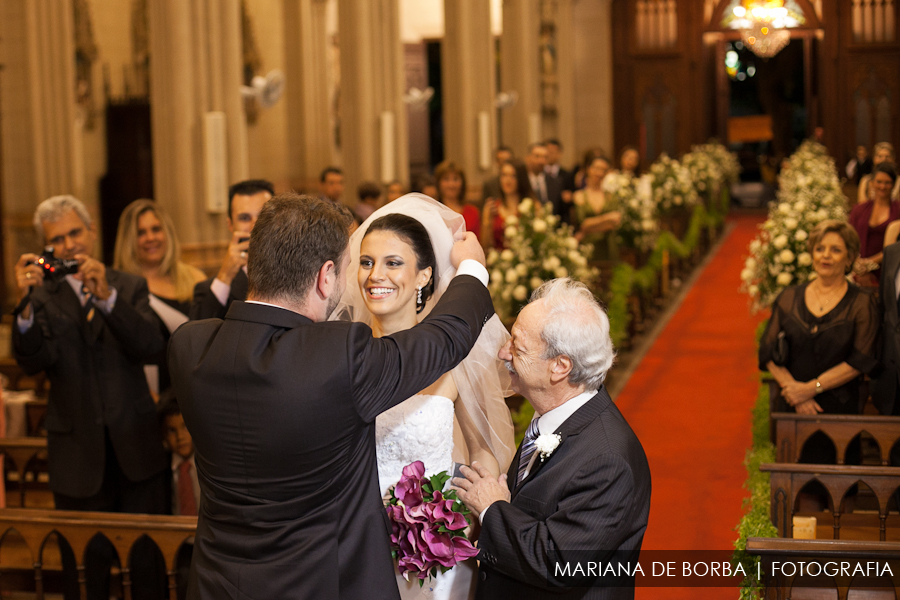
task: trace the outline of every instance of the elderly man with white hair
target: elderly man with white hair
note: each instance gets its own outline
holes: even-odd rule
[[[455,478],[461,500],[480,517],[482,527],[478,543],[481,563],[476,599],[511,599],[544,598],[551,592],[554,598],[634,598],[634,581],[629,576],[612,582],[597,576],[597,565],[609,562],[636,565],[648,519],[651,487],[649,465],[639,440],[611,400],[603,384],[614,357],[608,317],[586,286],[570,279],[556,279],[537,289],[511,329],[512,338],[498,352],[512,375],[512,388],[529,400],[536,412],[508,473],[495,478],[479,463],[461,469],[465,479]]]

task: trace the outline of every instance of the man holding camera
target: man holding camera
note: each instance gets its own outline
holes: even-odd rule
[[[216,276],[201,282],[195,286],[193,299],[189,315],[191,320],[197,320],[211,318],[224,318],[231,303],[235,300],[244,301],[247,295],[248,285],[246,270],[250,233],[264,204],[274,195],[274,187],[271,182],[264,180],[248,180],[232,185],[229,190],[229,205],[227,223],[232,237],[221,266]]]
[[[16,360],[27,374],[45,372],[51,384],[45,423],[48,434],[49,482],[57,509],[146,513],[166,513],[170,501],[166,492],[167,461],[161,445],[155,407],[144,376],[142,361],[161,350],[164,342],[149,305],[147,282],[141,277],[109,269],[92,257],[97,235],[86,207],[72,196],[55,196],[41,203],[35,212],[34,225],[52,251],[40,265],[36,254],[25,253],[14,266],[19,301],[13,335],[13,349]]]

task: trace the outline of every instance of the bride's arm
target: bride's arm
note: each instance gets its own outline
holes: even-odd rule
[[[500,476],[500,468],[497,460],[492,453],[482,435],[461,402],[455,401],[455,413],[467,447],[470,464],[476,461],[489,470],[494,477]]]

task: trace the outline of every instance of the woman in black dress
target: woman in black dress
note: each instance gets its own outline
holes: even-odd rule
[[[872,371],[877,363],[874,357],[879,318],[875,297],[849,282],[846,277],[859,254],[860,244],[856,231],[847,223],[839,221],[823,221],[809,234],[808,247],[817,277],[811,282],[790,287],[782,292],[773,304],[772,315],[760,344],[759,355],[759,369],[769,371],[781,387],[783,396],[792,409],[801,414],[855,414],[859,412],[860,375]],[[801,462],[834,462],[833,451],[817,443],[805,448]]]
[[[114,268],[141,276],[147,280],[150,293],[150,305],[158,317],[161,330],[167,340],[177,327],[188,320],[188,314],[194,286],[206,277],[201,270],[180,261],[180,246],[171,220],[160,205],[149,199],[141,199],[133,202],[126,207],[120,217],[114,253]],[[167,389],[170,385],[166,358],[164,350],[148,364],[154,368],[146,369],[151,390],[157,395]]]

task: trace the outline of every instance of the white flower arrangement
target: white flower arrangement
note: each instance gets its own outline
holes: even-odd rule
[[[535,445],[536,449],[540,454],[541,463],[554,452],[561,442],[561,436],[557,434],[540,434],[535,440]]]
[[[666,216],[676,212],[690,211],[693,207],[699,203],[699,197],[696,190],[689,170],[676,160],[663,153],[651,166],[649,173],[653,199],[661,216]]]
[[[692,146],[692,152],[700,152],[706,155],[710,161],[714,162],[717,166],[720,177],[720,185],[729,185],[738,181],[741,170],[741,167],[737,155],[730,151],[717,140],[713,139],[705,144]]]
[[[533,291],[547,280],[562,277],[571,277],[593,287],[599,277],[599,270],[589,267],[587,257],[593,253],[593,247],[589,244],[581,244],[573,237],[571,227],[564,225],[560,226],[558,217],[553,214],[549,204],[538,210],[533,200],[526,198],[519,204],[518,211],[519,215],[515,222],[507,221],[504,237],[506,247],[503,251],[492,250],[488,253],[487,264],[490,274],[490,290],[496,311],[502,320],[514,317],[525,304]]]
[[[695,145],[690,152],[685,154],[682,158],[681,163],[690,173],[696,189],[699,194],[709,194],[715,192],[724,178],[722,171],[719,164],[710,153],[706,152],[702,147]]]
[[[615,202],[622,216],[621,222],[615,232],[619,245],[625,247],[643,251],[647,251],[653,248],[659,229],[659,225],[656,213],[656,206],[653,200],[650,185],[637,186],[638,181],[632,175],[614,172],[607,175],[603,182],[603,189],[609,200]],[[650,181],[646,178],[641,181]]]
[[[808,234],[817,224],[826,219],[847,220],[847,202],[842,193],[835,165],[822,146],[807,140],[790,158],[779,179],[780,188],[776,201],[770,205],[767,220],[760,226],[761,232],[750,244],[748,257],[741,273],[741,290],[749,294],[753,312],[768,308],[785,287],[809,281],[815,276],[812,266],[812,257],[807,249]]]

